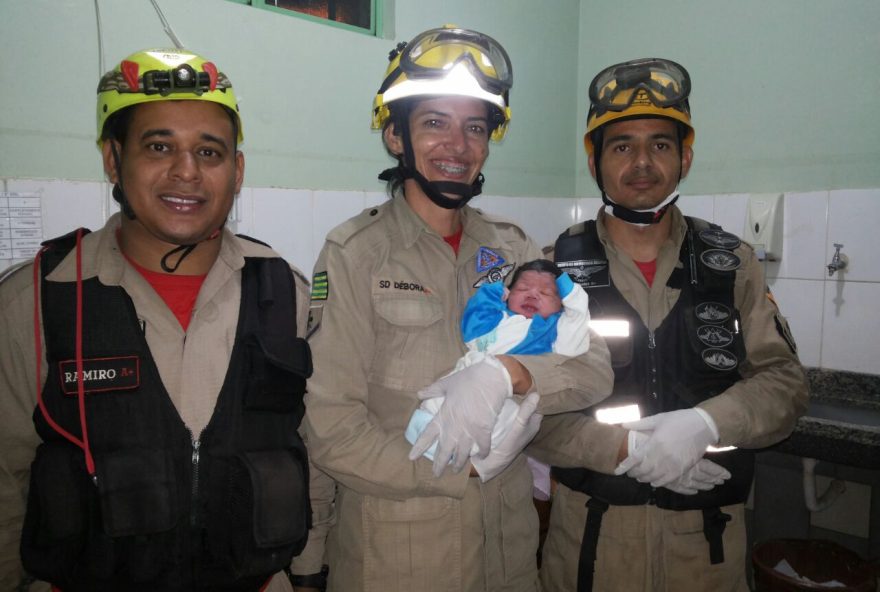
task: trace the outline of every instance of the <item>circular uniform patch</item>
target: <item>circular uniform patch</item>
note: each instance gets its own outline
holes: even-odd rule
[[[740,246],[741,240],[735,235],[719,229],[707,229],[700,232],[698,236],[705,243],[713,247],[723,249],[732,250]]]
[[[726,350],[714,348],[710,348],[702,352],[702,360],[711,368],[722,371],[727,371],[735,369],[738,364],[738,360],[736,356]]]
[[[733,342],[733,334],[722,326],[703,325],[697,328],[697,336],[702,343],[710,347],[724,347]]]
[[[695,310],[696,317],[703,322],[716,324],[723,323],[731,317],[731,309],[725,305],[717,302],[707,302],[696,305]]]
[[[737,269],[741,266],[741,261],[739,257],[730,251],[719,249],[708,249],[701,254],[701,261],[708,267],[717,271],[732,271]]]

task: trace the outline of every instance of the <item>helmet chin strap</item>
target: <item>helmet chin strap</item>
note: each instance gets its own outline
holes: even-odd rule
[[[410,164],[415,162],[413,149],[410,138],[408,117],[402,117],[400,124],[400,132],[404,147],[404,156],[398,158],[398,167],[383,171],[379,176],[379,180],[389,180],[396,169],[403,179],[414,179],[425,194],[435,204],[444,209],[459,209],[463,207],[474,197],[481,193],[484,180],[484,175],[480,172],[472,184],[461,183],[448,181],[430,181]],[[451,194],[460,196],[459,199],[450,198],[443,194]]]
[[[125,194],[122,184],[121,160],[115,144],[110,140],[106,140],[111,142],[111,149],[117,174],[117,181],[114,185],[112,192],[114,200],[118,202],[124,215],[130,220],[136,220],[136,215]],[[196,247],[199,243],[179,245],[166,253],[160,261],[161,268],[167,273],[172,273],[176,272],[182,262]],[[221,233],[219,228],[205,240],[211,240],[217,237]],[[179,253],[180,255],[175,262],[169,264],[170,258]]]
[[[658,205],[652,208],[637,210],[627,208],[615,202],[602,190],[602,199],[605,204],[604,209],[607,214],[637,226],[644,227],[659,223],[662,219],[670,207],[677,201],[679,194],[676,187],[674,191]]]

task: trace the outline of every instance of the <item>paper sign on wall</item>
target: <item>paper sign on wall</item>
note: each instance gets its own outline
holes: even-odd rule
[[[32,258],[36,255],[43,240],[42,222],[41,199],[39,195],[34,193],[0,192],[0,271],[14,263]]]

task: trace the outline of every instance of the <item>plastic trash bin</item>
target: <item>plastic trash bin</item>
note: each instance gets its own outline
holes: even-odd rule
[[[852,551],[833,542],[822,540],[776,539],[757,544],[753,550],[752,557],[756,592],[817,592],[821,591],[838,592],[876,592],[876,581],[874,571],[870,564]],[[783,561],[787,562],[798,575],[809,580],[799,579],[785,575],[775,568]],[[842,586],[830,587],[827,582],[838,581]]]

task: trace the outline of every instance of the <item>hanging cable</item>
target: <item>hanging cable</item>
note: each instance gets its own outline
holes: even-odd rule
[[[184,46],[179,40],[167,20],[158,4],[157,0],[150,0],[155,9],[163,25],[164,30],[171,40],[177,49],[182,49]]]

